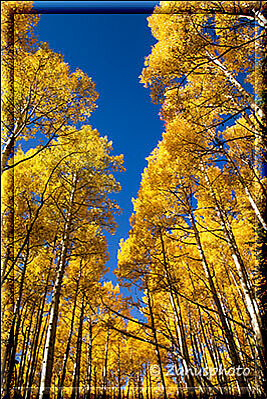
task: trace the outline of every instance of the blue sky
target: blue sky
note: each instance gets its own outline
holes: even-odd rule
[[[146,158],[161,139],[163,124],[158,115],[159,107],[151,103],[148,89],[144,88],[138,81],[144,64],[144,59],[150,52],[155,40],[152,36],[146,19],[149,14],[104,14],[42,14],[36,30],[40,41],[49,43],[50,48],[64,55],[64,59],[70,66],[73,71],[78,67],[88,74],[96,84],[96,88],[99,94],[98,108],[90,118],[90,124],[99,131],[102,136],[107,135],[109,139],[113,141],[114,154],[124,154],[126,171],[118,176],[122,189],[120,193],[114,196],[123,211],[122,215],[117,218],[118,228],[115,236],[108,236],[110,259],[107,265],[111,271],[104,278],[116,282],[112,272],[116,268],[118,244],[121,238],[126,238],[130,228],[129,219],[133,209],[131,199],[137,195],[143,169],[147,166]],[[69,8],[71,2],[48,2],[51,6],[66,3]],[[36,9],[42,5],[47,2],[34,2]],[[154,2],[129,2],[132,6],[135,3],[156,3]],[[107,2],[111,4],[117,2]]]

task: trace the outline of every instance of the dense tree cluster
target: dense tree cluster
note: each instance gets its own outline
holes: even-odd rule
[[[264,291],[266,287],[266,272],[262,273],[264,260],[259,260],[259,255],[264,255],[259,240],[266,236],[266,178],[262,174],[261,166],[266,162],[266,149],[263,98],[262,93],[264,73],[261,63],[265,51],[264,47],[266,22],[262,2],[161,2],[147,21],[157,42],[146,60],[141,79],[145,86],[150,88],[152,101],[161,103],[161,117],[165,122],[165,132],[157,147],[148,158],[148,166],[144,171],[138,197],[135,201],[129,238],[121,243],[118,273],[122,279],[142,287],[146,294],[146,313],[153,329],[162,389],[165,399],[169,394],[165,368],[172,367],[176,377],[177,391],[194,387],[192,395],[204,393],[207,387],[231,395],[262,395],[266,381],[266,316]]]
[[[95,108],[98,95],[91,79],[81,70],[71,71],[62,56],[36,40],[33,30],[40,17],[30,13],[32,2],[7,2],[2,7],[2,179],[3,183],[2,208],[2,395],[8,399],[20,394],[24,398],[141,399],[203,397],[263,397],[266,384],[266,181],[261,167],[266,163],[265,108],[264,84],[265,80],[266,2],[242,1],[162,1],[147,20],[157,42],[145,62],[140,82],[150,88],[152,101],[161,103],[160,117],[166,122],[162,139],[148,158],[130,221],[131,227],[128,238],[121,241],[116,272],[120,284],[130,287],[137,286],[141,293],[135,298],[123,296],[118,285],[102,281],[108,256],[106,231],[115,234],[115,216],[121,210],[109,195],[120,190],[115,174],[123,170],[123,156],[112,155],[112,143],[89,125],[89,116]]]
[[[110,197],[110,193],[120,191],[120,186],[113,174],[122,170],[123,157],[112,155],[112,143],[87,124],[98,95],[90,78],[80,70],[72,72],[61,56],[50,49],[46,43],[38,44],[32,31],[39,18],[30,14],[31,3],[7,2],[2,9],[3,39],[2,43],[3,71],[2,177],[3,185],[2,208],[3,239],[2,296],[2,378],[3,394],[9,396],[15,385],[24,397],[51,397],[50,387],[60,382],[62,386],[74,385],[72,396],[79,397],[78,383],[90,379],[100,386],[100,370],[93,381],[92,372],[81,368],[81,358],[84,368],[96,352],[93,344],[90,357],[88,353],[90,331],[98,341],[97,348],[105,344],[105,325],[97,293],[103,291],[107,297],[117,290],[109,285],[102,287],[99,281],[103,275],[108,257],[105,230],[113,234],[116,226],[114,217],[120,210],[118,206]],[[29,140],[31,149],[25,151],[25,142]],[[96,334],[94,325],[100,317]],[[95,360],[90,363],[93,370]],[[99,354],[98,363],[103,360]],[[82,357],[87,356],[87,363]]]

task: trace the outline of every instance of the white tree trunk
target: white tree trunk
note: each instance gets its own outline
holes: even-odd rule
[[[58,317],[58,312],[60,297],[62,281],[64,274],[66,263],[67,250],[69,249],[69,241],[72,218],[72,207],[76,188],[77,176],[75,172],[70,195],[69,209],[65,224],[64,231],[61,243],[61,252],[60,254],[56,280],[54,285],[48,327],[45,344],[42,366],[41,375],[40,392],[39,399],[49,399],[52,375],[54,350],[56,334],[56,328]]]

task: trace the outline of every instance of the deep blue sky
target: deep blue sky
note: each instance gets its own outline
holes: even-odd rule
[[[148,89],[144,88],[138,81],[144,64],[144,58],[150,53],[151,47],[155,43],[147,24],[147,14],[43,14],[37,28],[37,32],[40,41],[47,42],[52,49],[63,54],[65,60],[73,70],[78,67],[88,74],[96,84],[96,88],[100,96],[98,102],[98,108],[91,117],[90,124],[99,131],[102,136],[106,135],[112,140],[115,154],[124,154],[126,171],[118,176],[122,189],[115,197],[123,211],[122,215],[117,218],[118,228],[115,236],[108,236],[110,259],[107,265],[112,272],[116,267],[118,244],[121,238],[126,238],[130,228],[129,219],[133,209],[131,199],[137,195],[143,169],[147,165],[146,158],[161,139],[163,125],[158,116],[159,107],[151,103]],[[116,279],[110,271],[105,277],[115,283]],[[33,2],[37,5],[42,2]]]

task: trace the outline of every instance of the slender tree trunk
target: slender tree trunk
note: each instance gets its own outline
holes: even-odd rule
[[[44,337],[46,336],[48,327],[49,319],[49,318],[51,307],[47,313],[47,317],[46,315],[45,320],[42,330],[41,335],[39,340],[39,344],[37,350],[34,370],[34,375],[36,372],[37,365],[39,358],[39,353],[42,352],[44,353],[44,349],[45,341]],[[38,378],[36,375],[36,384],[37,388],[36,393],[36,398],[40,397],[39,396],[41,379],[41,373],[39,373]],[[43,359],[43,354],[42,357]],[[41,366],[42,368],[42,363]]]
[[[88,362],[87,375],[87,379],[86,390],[85,399],[90,399],[91,395],[92,374],[92,321],[90,316],[89,319],[89,331],[88,354]]]
[[[28,364],[27,367],[27,372],[25,377],[24,379],[24,383],[27,391],[27,386],[29,386],[29,384],[28,382],[32,366],[32,364],[34,360],[34,354],[36,350],[36,341],[38,338],[38,325],[41,313],[41,309],[39,306],[37,310],[36,321],[33,330],[33,335],[31,341],[31,347]]]
[[[108,360],[109,344],[110,334],[110,330],[108,327],[107,332],[107,334],[105,347],[104,362],[103,376],[102,383],[102,398],[105,399],[106,399],[107,393],[107,375],[108,371],[107,366],[108,368]]]
[[[18,377],[18,385],[22,387],[23,381],[23,364],[22,360],[24,356],[24,354],[26,350],[25,348],[26,344],[26,338],[25,340],[24,338],[23,343],[21,350],[21,354],[19,370]],[[20,332],[22,336],[23,335],[25,337],[24,331],[24,327],[26,319],[26,317],[23,317],[22,320]],[[23,308],[21,310],[22,313],[24,310],[24,305]],[[25,311],[26,313],[27,311],[27,306]]]
[[[34,315],[34,311],[36,308],[36,304],[33,304],[31,311],[31,313],[28,330],[27,339],[27,345],[25,355],[25,360],[23,365],[22,374],[23,376],[25,367],[26,369],[26,374],[24,378],[24,385],[25,389],[26,389],[29,372],[29,370],[31,359],[33,346],[33,342],[34,326],[32,329]]]
[[[76,348],[76,356],[74,366],[73,374],[71,399],[75,399],[79,398],[79,394],[80,372],[80,362],[81,358],[82,336],[82,331],[84,319],[85,298],[85,294],[83,294],[82,297],[81,304],[81,308],[79,320],[78,334]]]
[[[239,294],[240,298],[242,298],[242,303],[243,303],[247,313],[245,302],[243,297],[243,293],[240,290],[233,274],[232,271],[227,269],[227,266],[225,269],[229,283],[230,286],[232,287],[232,281],[233,280],[236,288]],[[232,293],[236,309],[237,309],[239,316],[245,326],[245,322],[244,315],[241,309],[239,304],[238,299],[235,294],[235,291],[232,289]],[[244,333],[245,335],[250,348],[251,358],[255,357],[255,346],[251,344],[253,343],[251,341],[251,337],[246,329],[244,329]],[[231,276],[232,278],[233,279],[231,281]],[[248,312],[248,316],[249,318],[249,316]]]
[[[70,231],[71,227],[72,217],[72,209],[77,179],[77,175],[75,172],[73,180],[69,203],[69,209],[64,228],[64,231],[61,246],[61,252],[60,254],[57,275],[53,291],[50,315],[48,328],[47,332],[46,339],[43,362],[41,374],[40,395],[40,399],[49,399],[50,388],[51,384],[53,364],[54,349],[56,334],[56,328],[58,316],[58,312],[62,282],[64,274],[66,263],[67,252],[69,248]]]
[[[24,337],[22,346],[21,350],[20,363],[18,375],[18,387],[20,391],[22,389],[23,381],[23,377],[25,366],[27,354],[28,346],[29,342],[28,341],[28,330],[31,323],[25,316],[27,314],[32,314],[30,305],[27,303],[24,310],[24,305],[20,312],[22,313],[24,312],[24,317],[21,317],[22,321],[20,329],[20,336]],[[26,327],[24,332],[25,321],[26,323],[28,322],[29,323]]]
[[[20,280],[18,296],[14,307],[12,320],[7,341],[7,345],[4,349],[4,360],[2,365],[3,369],[2,369],[2,373],[7,375],[6,383],[7,385],[7,391],[9,391],[15,365],[15,359],[18,341],[19,332],[21,320],[21,314],[20,310],[22,298],[25,277],[28,260],[29,254],[29,240],[27,244],[25,258],[23,263],[22,272]],[[4,368],[6,371],[4,373]],[[14,301],[14,295],[13,298]]]
[[[193,393],[193,397],[195,397],[195,391],[194,387],[195,387],[194,379],[190,371],[190,361],[188,349],[186,339],[183,322],[181,309],[179,303],[179,299],[177,294],[175,298],[172,286],[173,286],[171,279],[170,273],[168,269],[165,247],[162,231],[160,229],[160,237],[163,257],[163,261],[165,273],[168,285],[170,292],[170,299],[172,308],[174,313],[176,325],[176,331],[178,338],[179,342],[180,350],[183,356],[182,362],[184,366],[185,378],[190,391]]]
[[[31,356],[31,361],[29,365],[28,364],[29,371],[27,377],[27,379],[25,379],[25,385],[26,389],[25,389],[23,397],[29,399],[32,391],[32,386],[36,369],[36,364],[39,352],[39,345],[41,344],[44,333],[44,332],[40,335],[42,322],[44,305],[42,307],[37,318],[37,322],[33,344]],[[44,300],[45,302],[45,297]]]
[[[191,346],[193,353],[194,360],[197,365],[198,369],[201,365],[201,360],[202,358],[205,362],[205,357],[202,357],[200,354],[201,349],[199,347],[196,336],[196,329],[193,328],[192,324],[191,313],[189,309],[188,308],[187,304],[185,304],[187,309],[187,317],[189,324],[189,334],[191,345]]]
[[[35,371],[37,358],[39,352],[38,347],[39,349],[38,343],[41,344],[44,331],[41,335],[41,339],[39,339],[42,325],[42,322],[44,311],[49,285],[49,280],[52,267],[54,259],[54,254],[56,242],[57,237],[55,236],[54,240],[54,244],[49,264],[49,268],[46,279],[45,288],[45,290],[42,299],[40,310],[38,314],[37,319],[35,335],[33,345],[33,350],[31,362],[29,369],[29,379],[27,382],[27,386],[28,384],[26,399],[30,399],[30,398]],[[24,396],[25,398],[25,394],[24,392]]]
[[[146,388],[145,393],[146,391],[146,399],[150,399],[149,394],[149,375],[148,377],[149,370],[148,363],[146,363],[145,372],[144,378],[145,380]]]
[[[204,330],[203,319],[201,313],[200,307],[198,304],[197,307],[199,317],[199,321],[202,334],[204,342],[205,342],[205,346],[207,349],[213,364],[216,369],[216,365],[214,356],[208,341],[207,338],[206,334]],[[194,300],[196,299],[195,296],[195,286],[191,273],[188,262],[186,262],[186,264],[190,279],[193,290],[193,296]],[[218,382],[220,382],[219,379]]]
[[[229,156],[225,150],[224,149],[223,153],[231,164],[237,175],[238,179],[242,186],[245,192],[253,210],[254,210],[256,216],[261,226],[265,231],[266,233],[267,229],[267,223],[263,215],[258,206],[253,198],[253,197],[249,188],[248,188],[246,183],[235,164],[231,158]]]
[[[94,370],[94,395],[95,399],[97,399],[98,396],[97,391],[97,369],[95,365]]]
[[[225,367],[225,363],[223,360],[224,351],[222,351],[221,347],[219,347],[216,338],[215,340],[216,335],[214,330],[213,328],[213,324],[209,314],[207,315],[208,319],[208,324],[207,322],[205,326],[203,326],[204,330],[204,335],[206,330],[206,335],[210,337],[211,346],[211,350],[212,350],[214,354],[215,364],[215,368],[219,369],[221,367]],[[228,388],[228,384],[227,377],[223,375],[221,379],[222,383],[223,386],[227,385],[227,392],[225,392],[230,394],[230,392]]]
[[[246,365],[246,363],[243,354],[244,353],[243,350],[238,334],[235,324],[236,323],[232,323],[232,327],[234,338],[235,336],[235,341],[239,352],[240,358],[242,362],[242,368],[244,369]],[[229,308],[226,301],[226,297],[224,301],[224,306],[225,312],[231,316],[232,316],[232,313]],[[247,385],[248,389],[251,395],[253,396],[253,390],[251,389],[251,385],[245,375],[244,378],[245,378]],[[224,296],[225,298],[225,295]]]
[[[163,395],[164,399],[167,399],[167,392],[165,382],[164,375],[161,358],[158,342],[156,330],[155,325],[154,315],[152,306],[151,299],[150,291],[148,287],[148,284],[146,284],[148,302],[149,312],[150,317],[151,321],[151,325],[154,339],[156,355],[157,355],[158,365],[160,370],[160,374],[161,382],[163,390]]]
[[[118,356],[117,360],[118,376],[118,399],[121,399],[121,351],[120,346],[121,342],[119,342],[118,345]]]
[[[67,363],[71,346],[71,341],[73,333],[74,322],[75,318],[75,313],[77,301],[77,299],[79,287],[80,273],[76,284],[76,288],[73,301],[73,306],[72,310],[71,323],[65,351],[63,361],[62,372],[61,376],[59,380],[59,384],[57,396],[57,399],[60,399],[62,394],[62,389],[64,388],[64,384],[67,368]]]
[[[24,377],[24,373],[25,367],[27,371],[28,370],[29,364],[29,353],[28,355],[29,348],[31,344],[31,340],[30,338],[32,331],[32,326],[35,304],[33,304],[33,305],[26,308],[26,310],[28,309],[27,315],[29,318],[29,323],[27,327],[26,328],[24,336],[24,349],[23,353],[21,357],[21,368],[20,372],[22,376],[23,377]],[[26,385],[27,375],[27,373],[23,382],[24,389]]]

